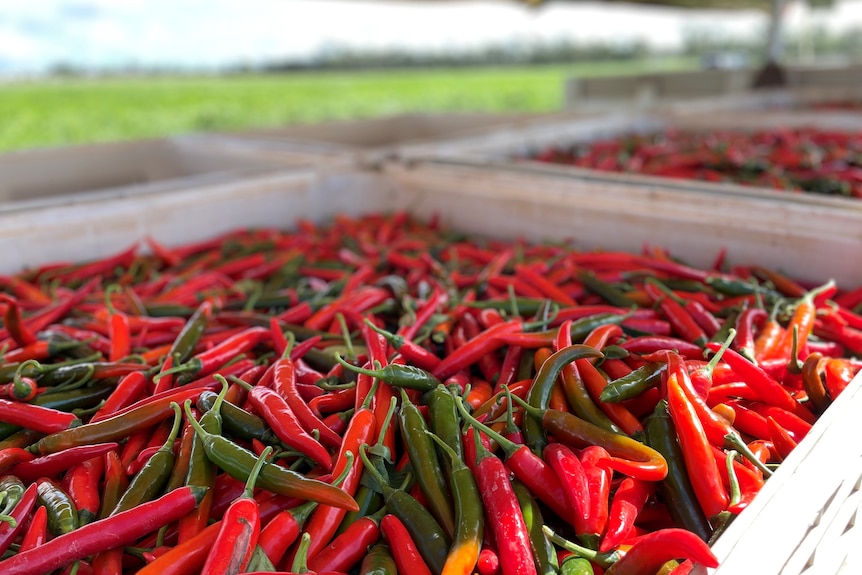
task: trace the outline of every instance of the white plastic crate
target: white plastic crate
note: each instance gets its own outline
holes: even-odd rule
[[[650,72],[619,76],[573,77],[566,80],[564,87],[564,108],[571,111],[586,110],[603,110],[640,108],[644,109],[660,107],[669,102],[683,101],[711,96],[744,93],[749,90],[755,76],[755,71],[751,69],[712,69],[674,72]]]
[[[248,174],[277,167],[310,165],[335,159],[323,155],[312,146],[298,147],[276,142],[251,147],[241,141],[209,135],[193,135],[181,137],[26,150],[0,154],[0,210],[23,209],[49,203],[60,197],[80,198],[83,193],[98,197],[120,194],[137,194],[200,185],[230,177],[242,177]]]
[[[281,127],[246,130],[222,134],[227,138],[239,138],[251,146],[267,146],[278,143],[300,147],[311,146],[325,155],[349,157],[364,165],[375,165],[395,157],[401,147],[485,133],[501,128],[524,125],[540,118],[555,118],[556,114],[501,113],[414,113],[362,119],[291,125]]]
[[[752,91],[738,94],[711,95],[706,97],[677,102],[672,102],[660,108],[671,113],[684,114],[709,114],[717,112],[770,112],[803,113],[820,112],[827,115],[862,115],[862,84],[800,87]],[[837,106],[844,103],[859,103],[859,108],[843,109]]]
[[[714,192],[693,197],[681,191],[652,189],[589,181],[558,174],[505,171],[432,162],[412,165],[388,164],[378,172],[342,167],[259,174],[240,180],[213,182],[176,192],[73,199],[63,196],[39,209],[0,213],[0,273],[12,273],[28,266],[58,260],[82,260],[111,254],[150,235],[168,245],[198,241],[243,226],[291,227],[299,217],[323,222],[340,213],[353,214],[405,210],[422,218],[437,214],[446,226],[475,235],[539,240],[573,238],[580,247],[640,251],[645,243],[666,248],[694,265],[707,266],[722,247],[727,250],[728,261],[769,266],[817,283],[831,277],[846,287],[862,284],[862,229],[859,212],[833,221],[796,204]],[[775,473],[755,500],[718,540],[714,549],[722,565],[714,575],[746,573],[797,575],[855,573],[860,561],[860,529],[856,527],[862,471],[862,442],[857,441],[857,414],[862,407],[862,376],[858,376]]]
[[[713,550],[722,562],[717,570],[697,568],[693,574],[713,573],[719,575],[754,573],[761,575],[848,575],[862,572],[862,445],[858,440],[858,415],[862,409],[862,375],[858,375],[853,382],[821,417],[813,428],[768,481],[749,507],[733,522],[714,545]]]
[[[653,112],[608,112],[586,116],[560,116],[550,119],[539,119],[529,124],[461,138],[403,147],[399,154],[402,158],[414,160],[433,159],[488,167],[499,170],[511,169],[539,173],[566,174],[593,182],[605,181],[611,183],[663,190],[687,190],[692,194],[708,192],[764,198],[776,203],[790,202],[815,207],[827,207],[837,212],[862,210],[862,200],[809,193],[791,193],[781,190],[728,183],[718,183],[588,169],[532,160],[530,156],[551,146],[565,146],[634,133],[652,133],[672,128],[684,130],[738,129],[744,131],[785,127],[813,127],[854,132],[862,130],[862,114],[807,112],[721,111],[710,112],[685,113]]]
[[[688,102],[706,99],[759,99],[761,90],[751,89],[759,71],[758,67],[729,69],[707,69],[671,72],[649,72],[621,76],[575,77],[567,79],[564,88],[564,108],[571,111],[589,110],[658,109],[678,105],[686,106]],[[786,91],[815,93],[832,91],[857,90],[862,83],[862,66],[857,64],[841,66],[799,66],[785,67]]]
[[[40,209],[0,212],[0,274],[15,271],[31,263],[43,263],[52,259],[75,260],[106,255],[149,234],[168,244],[203,239],[242,225],[285,226],[302,216],[321,221],[338,213],[403,210],[424,214],[436,213],[458,230],[490,236],[520,236],[536,241],[548,238],[572,238],[584,249],[594,248],[639,251],[647,244],[667,248],[675,256],[701,267],[710,266],[721,249],[726,249],[728,263],[757,263],[778,269],[802,280],[816,282],[830,277],[844,285],[862,285],[862,210],[841,210],[728,193],[719,188],[692,195],[688,190],[637,185],[633,183],[575,177],[568,173],[489,169],[485,167],[441,162],[421,162],[410,165],[392,163],[372,172],[349,167],[319,167],[315,169],[259,173],[204,182],[183,189],[155,190],[148,194],[62,195]]]

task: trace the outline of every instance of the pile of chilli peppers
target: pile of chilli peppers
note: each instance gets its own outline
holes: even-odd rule
[[[856,198],[862,198],[862,137],[857,133],[847,133],[814,128],[786,128],[748,132],[728,130],[695,131],[671,130],[648,134],[630,134],[610,139],[542,150],[533,156],[536,160],[607,171],[633,173],[672,178],[731,183],[798,192],[806,192]]]
[[[569,243],[546,244],[472,239],[403,213],[336,218],[324,226],[300,220],[293,230],[240,230],[200,243],[168,247],[152,239],[96,262],[50,264],[0,278],[0,568],[4,575],[81,574],[370,573],[680,575],[697,565],[717,566],[709,544],[741,512],[862,366],[862,289],[803,285],[765,266],[728,267],[719,253],[712,270],[695,269],[651,247],[640,254],[578,250]]]

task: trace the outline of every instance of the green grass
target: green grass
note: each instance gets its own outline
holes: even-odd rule
[[[651,70],[680,70],[696,65],[689,59],[595,63],[564,66],[538,66],[511,68],[428,69],[363,72],[317,72],[264,75],[68,79],[0,83],[0,150],[7,150],[164,136],[187,133],[259,127],[417,112],[542,112],[562,109],[564,79],[574,76],[627,74]]]

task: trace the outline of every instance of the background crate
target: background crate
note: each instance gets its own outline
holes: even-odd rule
[[[535,121],[539,118],[552,118],[557,114],[534,114],[518,113],[500,114],[478,113],[424,113],[395,115],[376,118],[294,125],[275,128],[248,130],[223,134],[226,138],[236,137],[250,146],[260,145],[267,146],[276,143],[293,144],[299,146],[312,146],[325,155],[348,157],[363,165],[376,165],[396,157],[401,147],[487,133],[500,128],[523,125]]]
[[[776,202],[789,202],[812,206],[831,207],[836,213],[843,210],[862,211],[862,200],[809,193],[789,193],[785,191],[761,187],[668,178],[630,173],[604,171],[543,162],[531,159],[531,155],[552,146],[564,146],[633,133],[650,133],[671,128],[698,130],[733,129],[747,131],[785,127],[815,127],[845,131],[859,131],[862,127],[862,115],[837,112],[770,112],[752,111],[717,111],[710,113],[607,112],[586,116],[558,116],[552,119],[543,118],[522,126],[499,129],[489,133],[414,146],[405,146],[400,153],[401,157],[414,160],[433,159],[485,166],[490,168],[525,170],[535,173],[551,173],[566,174],[592,181],[604,181],[655,189],[688,190],[691,194],[709,192],[760,197]]]
[[[625,108],[660,109],[670,105],[696,99],[757,96],[760,90],[753,90],[752,85],[759,70],[751,68],[738,69],[715,69],[675,72],[658,72],[609,77],[567,78],[564,88],[564,108],[568,111],[621,109]],[[841,66],[797,66],[785,68],[786,89],[790,90],[853,89],[862,85],[862,66],[857,65]]]
[[[797,204],[712,192],[701,195],[588,181],[559,174],[492,170],[434,162],[421,162],[414,165],[390,164],[375,172],[343,167],[260,173],[241,180],[204,183],[194,188],[134,195],[117,195],[102,199],[59,197],[41,208],[0,213],[0,250],[4,253],[0,273],[13,273],[27,266],[59,260],[82,260],[114,253],[150,235],[168,245],[202,240],[242,226],[291,228],[298,217],[323,222],[340,213],[353,214],[405,210],[422,218],[438,214],[446,226],[476,235],[538,240],[573,238],[580,247],[640,251],[645,242],[662,247],[698,266],[710,265],[719,249],[727,249],[728,261],[779,267],[791,274],[819,283],[832,276],[845,288],[862,283],[862,266],[847,265],[862,253],[862,231],[858,214],[832,220]],[[815,573],[808,566],[818,562],[817,574],[838,574],[838,557],[845,563],[859,560],[859,532],[854,523],[858,512],[862,443],[854,440],[862,393],[861,374],[832,406],[769,481],[762,492],[721,537],[714,548],[723,565],[714,573]]]
[[[843,85],[817,86],[787,88],[726,95],[719,95],[671,103],[661,109],[673,114],[708,114],[718,112],[801,112],[805,113],[816,112],[832,115],[862,115],[862,80],[858,83]],[[842,108],[841,104],[855,104],[855,107]]]
[[[197,185],[278,167],[310,165],[334,159],[323,155],[310,146],[300,147],[274,142],[252,147],[242,141],[210,135],[194,135],[181,137],[19,151],[0,155],[0,210],[21,209],[47,204],[59,197],[80,198],[83,193],[103,198],[107,195],[144,193]]]
[[[746,68],[737,70],[702,70],[679,72],[660,72],[621,76],[573,78],[567,79],[564,86],[564,108],[569,111],[588,110],[604,110],[626,108],[649,108],[660,107],[669,101],[682,101],[695,98],[705,98],[710,96],[745,93],[749,90],[755,74]]]
[[[344,167],[256,174],[240,179],[205,183],[179,192],[174,190],[109,198],[66,197],[38,210],[21,210],[0,215],[0,248],[4,254],[0,273],[12,272],[30,264],[104,256],[143,238],[147,233],[168,244],[204,239],[239,226],[289,226],[300,216],[322,221],[340,212],[351,214],[379,211],[406,210],[423,215],[439,214],[446,223],[463,231],[488,236],[521,236],[534,241],[550,238],[573,238],[580,247],[641,252],[645,243],[669,249],[672,254],[700,267],[709,267],[722,249],[726,249],[728,265],[757,263],[779,269],[809,283],[832,278],[845,286],[862,284],[862,266],[856,265],[862,253],[862,210],[841,210],[728,193],[719,188],[697,194],[671,188],[649,187],[601,179],[589,180],[561,172],[488,169],[482,166],[450,164],[442,162],[419,162],[410,166],[392,162],[376,172]]]

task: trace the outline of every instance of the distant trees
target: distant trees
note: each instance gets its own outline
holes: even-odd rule
[[[566,38],[551,42],[530,44],[519,42],[493,44],[474,50],[444,51],[423,51],[394,49],[373,51],[341,46],[329,46],[314,57],[306,60],[287,60],[265,64],[261,70],[273,72],[304,69],[346,69],[424,67],[467,67],[472,66],[545,64],[636,59],[652,55],[649,45],[643,40],[615,44],[601,43],[576,43]]]
[[[862,59],[862,28],[850,28],[843,31],[831,30],[824,26],[815,23],[807,25],[803,30],[786,33],[784,43],[785,48],[784,63],[791,64],[808,63],[827,60],[834,61],[838,60],[849,61]],[[690,27],[683,31],[682,55],[703,58],[708,55],[720,52],[742,54],[753,64],[761,63],[763,56],[762,34],[749,37],[730,37],[707,27]]]
[[[529,42],[521,40],[492,44],[472,50],[420,50],[394,47],[384,50],[374,50],[336,44],[329,45],[311,58],[277,60],[262,63],[244,61],[220,68],[193,69],[164,66],[129,65],[98,70],[59,62],[52,67],[50,74],[58,77],[71,76],[109,76],[226,73],[236,74],[259,73],[275,73],[298,70],[346,70],[408,68],[415,67],[461,67],[557,64],[634,60],[657,56],[677,56],[694,57],[705,63],[713,61],[716,55],[732,55],[752,66],[759,66],[763,58],[763,35],[727,36],[707,27],[691,27],[684,30],[681,46],[677,48],[658,48],[641,39],[622,39],[616,42],[580,42],[567,38],[559,38],[553,41]],[[787,34],[785,41],[785,63],[792,65],[826,60],[835,61],[862,60],[862,29],[850,29],[839,32],[814,24],[800,32]]]

